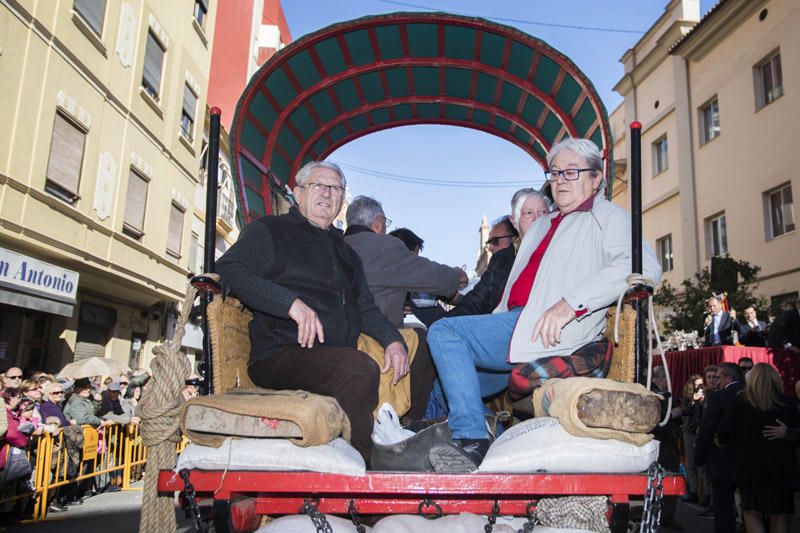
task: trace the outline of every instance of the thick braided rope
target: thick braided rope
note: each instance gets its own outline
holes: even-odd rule
[[[144,387],[141,401],[137,404],[136,413],[141,419],[141,432],[143,443],[148,449],[148,474],[145,479],[140,525],[140,533],[174,533],[177,528],[173,496],[159,496],[157,490],[158,472],[163,469],[174,469],[176,462],[176,445],[180,440],[180,410],[184,400],[181,393],[182,388],[191,371],[191,366],[188,358],[180,352],[181,342],[185,332],[185,328],[197,291],[194,287],[190,286],[184,299],[179,320],[172,340],[157,346],[153,350],[155,357],[151,363],[152,376]]]

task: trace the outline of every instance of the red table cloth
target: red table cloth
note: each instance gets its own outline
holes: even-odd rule
[[[688,377],[693,374],[702,375],[704,368],[708,365],[713,365],[723,362],[737,363],[741,357],[749,357],[756,363],[768,363],[777,369],[781,375],[785,393],[789,395],[794,395],[794,384],[800,377],[800,359],[789,350],[740,346],[715,346],[688,350],[667,352],[666,357],[672,383],[673,395],[678,399],[681,395],[681,391]],[[655,356],[654,364],[658,367],[661,363],[659,356]]]

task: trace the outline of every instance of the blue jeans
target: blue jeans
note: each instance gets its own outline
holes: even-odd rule
[[[513,365],[507,362],[507,356],[513,331],[522,308],[518,308],[508,312],[488,315],[463,316],[441,319],[431,326],[428,333],[428,342],[449,409],[449,424],[454,439],[484,439],[488,436],[485,422],[482,398],[498,393],[506,388]]]

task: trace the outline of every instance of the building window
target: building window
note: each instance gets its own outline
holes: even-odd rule
[[[653,166],[653,175],[656,175],[668,169],[668,148],[667,137],[663,136],[657,140],[652,144]]]
[[[168,230],[167,247],[167,252],[171,255],[179,258],[181,255],[181,251],[184,217],[184,209],[172,202],[171,206]]]
[[[701,142],[705,143],[715,138],[720,135],[719,105],[716,97],[700,109],[700,115],[701,113],[700,122],[702,126],[701,138]]]
[[[125,203],[125,208],[123,220],[123,233],[140,240],[144,233],[144,225],[148,192],[148,180],[132,169],[129,173],[129,178]]]
[[[46,176],[45,190],[58,197],[72,203],[78,199],[78,195],[86,137],[86,132],[59,112],[56,112]]]
[[[186,140],[193,141],[193,134],[197,101],[197,97],[188,84],[185,84],[184,90],[183,100],[180,123],[181,133]]]
[[[711,256],[721,256],[728,253],[727,231],[725,214],[722,214],[715,217],[708,219],[707,223],[708,243],[708,249]]]
[[[196,21],[201,28],[205,29],[205,22],[207,17],[208,9],[208,0],[195,0],[194,5],[194,17]]]
[[[662,272],[669,272],[673,270],[673,251],[671,234],[657,240],[657,248],[659,253],[661,264]]]
[[[73,7],[74,11],[79,14],[86,23],[98,37],[102,37],[106,6],[106,0],[74,0]]]
[[[781,60],[779,52],[776,52],[755,66],[756,100],[756,108],[760,109],[780,97],[783,93]]]
[[[768,213],[768,239],[776,237],[795,230],[793,202],[791,184],[787,184],[777,189],[765,194],[766,206]]]
[[[194,274],[198,274],[202,273],[201,267],[198,263],[198,259],[200,256],[200,250],[199,235],[193,231],[190,237],[190,248],[188,252],[188,269]]]
[[[158,101],[160,96],[162,71],[165,50],[153,33],[150,31],[148,32],[142,80],[142,87],[154,100]]]

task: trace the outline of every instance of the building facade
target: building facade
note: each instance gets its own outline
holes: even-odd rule
[[[614,201],[628,208],[629,142],[628,125],[635,120],[642,123],[643,232],[647,240],[655,245],[666,279],[674,286],[709,265],[713,256],[726,255],[761,266],[757,294],[770,299],[773,310],[783,302],[797,299],[800,288],[800,239],[792,200],[800,188],[800,156],[794,134],[800,115],[800,37],[800,4],[791,0],[720,0],[701,20],[698,0],[671,0],[662,15],[635,46],[620,58],[626,72],[614,88],[625,100],[611,115],[615,163]]]
[[[172,335],[176,305],[183,297],[190,268],[190,220],[199,172],[216,3],[208,0],[177,0],[165,3],[154,0],[65,0],[54,2],[3,0],[0,6],[0,119],[5,126],[5,142],[0,144],[0,267],[14,279],[0,279],[0,356],[5,364],[56,371],[70,361],[95,355],[116,358],[134,367],[149,365],[152,345]],[[19,271],[22,264],[32,267],[53,285],[48,288],[22,286]],[[56,278],[63,280],[61,293],[54,288]],[[75,290],[62,295],[68,281]]]

